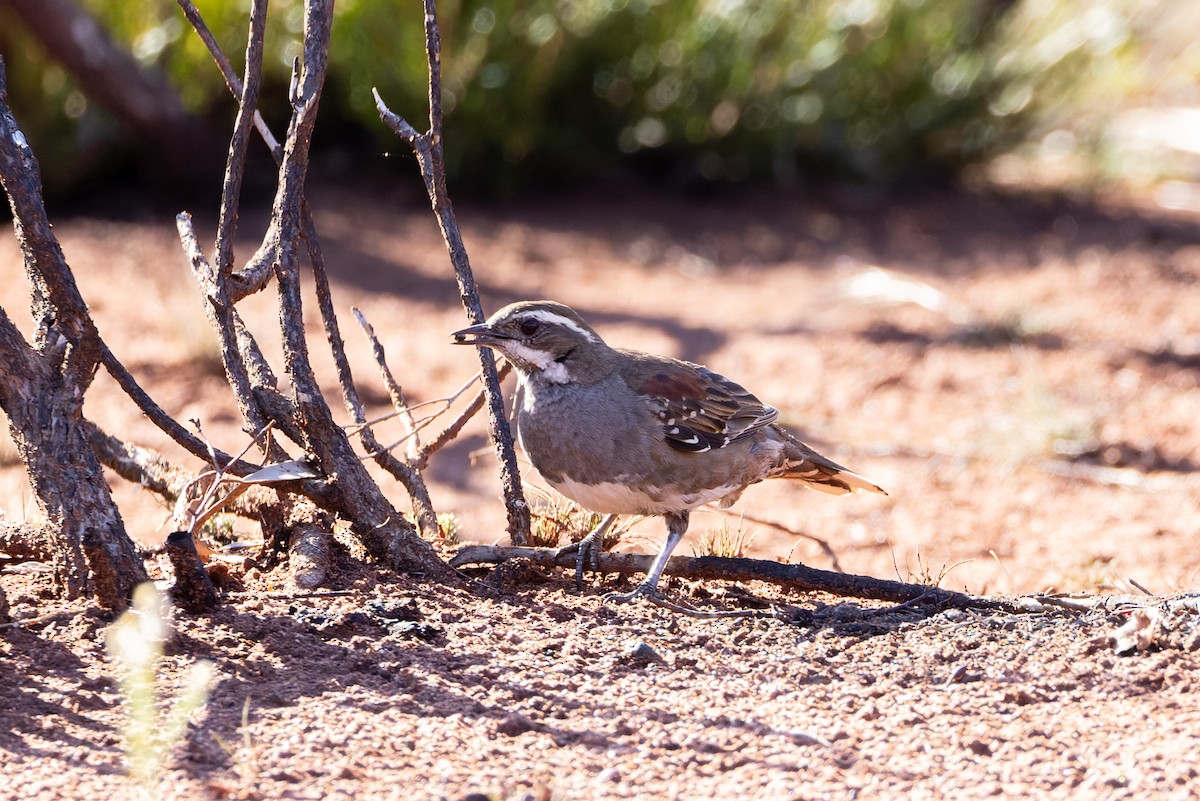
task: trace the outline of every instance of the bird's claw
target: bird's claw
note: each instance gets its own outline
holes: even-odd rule
[[[599,570],[598,549],[595,543],[587,538],[559,547],[554,554],[556,560],[559,556],[575,554],[575,584],[577,592],[582,590],[584,573],[589,564],[593,570]]]
[[[638,585],[634,590],[626,593],[613,592],[603,595],[602,603],[621,604],[630,603],[638,599],[643,598],[659,606],[667,599],[655,588],[643,583]]]

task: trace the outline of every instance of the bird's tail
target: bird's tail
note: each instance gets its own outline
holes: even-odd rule
[[[886,491],[871,481],[821,455],[807,445],[784,432],[787,437],[782,461],[771,477],[797,480],[801,481],[811,488],[828,494],[841,495],[863,490],[887,495]]]

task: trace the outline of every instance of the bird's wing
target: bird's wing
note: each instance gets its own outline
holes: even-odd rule
[[[778,418],[778,411],[760,401],[740,385],[702,366],[673,360],[662,360],[644,375],[633,389],[648,400],[662,426],[665,440],[672,447],[682,451],[700,452],[721,448],[750,436]]]

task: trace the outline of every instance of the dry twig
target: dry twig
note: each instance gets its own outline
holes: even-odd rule
[[[746,558],[673,556],[668,562],[664,574],[690,579],[713,579],[727,581],[764,581],[794,590],[825,592],[833,595],[904,603],[910,601],[943,607],[989,609],[1016,614],[1029,611],[1018,604],[1003,599],[978,597],[926,585],[879,579],[817,569],[802,565]],[[461,549],[450,561],[451,567],[525,559],[538,566],[576,568],[575,554],[559,554],[557,549],[502,546],[470,545]],[[597,555],[597,573],[646,573],[654,556],[628,553],[602,553]]]
[[[413,462],[411,448],[407,459],[400,459],[380,444],[366,418],[364,408],[355,395],[352,407],[352,415],[356,425],[352,428],[361,438],[370,456],[382,467],[403,483],[412,500],[415,515],[423,535],[430,540],[436,539],[438,532],[437,516],[420,470]],[[371,343],[374,356],[396,412],[404,421],[411,437],[415,440],[417,430],[413,422],[410,408],[405,404],[402,391],[386,362],[386,355],[370,324],[358,309],[354,307],[352,311]]]
[[[421,133],[385,105],[377,90],[373,89],[377,109],[383,122],[395,133],[409,143],[417,159],[435,215],[447,246],[458,284],[461,301],[471,323],[479,323],[485,318],[467,254],[448,193],[444,165],[442,130],[441,63],[441,47],[435,0],[424,0],[426,45],[429,74],[429,131]],[[496,448],[508,517],[508,532],[513,543],[520,545],[528,541],[530,526],[530,509],[523,493],[511,431],[506,417],[495,360],[489,349],[478,349],[488,407],[490,435]]]

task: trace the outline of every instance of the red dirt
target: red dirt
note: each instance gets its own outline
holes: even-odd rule
[[[1022,595],[1048,590],[1133,596],[1137,584],[1160,596],[1196,588],[1200,417],[1200,221],[1127,206],[927,191],[888,196],[846,191],[819,198],[742,191],[691,200],[618,188],[606,196],[520,202],[504,208],[459,204],[460,219],[488,310],[518,298],[551,297],[577,308],[609,341],[700,361],[746,385],[821,450],[888,488],[889,497],[832,498],[774,481],[750,489],[734,509],[827,539],[847,572],[933,582],[974,593]],[[250,591],[207,619],[177,614],[162,675],[167,690],[197,657],[215,661],[220,681],[170,762],[162,793],[167,798],[579,798],[1193,798],[1200,787],[1195,760],[1200,709],[1193,698],[1200,628],[1189,610],[1164,611],[1144,650],[1117,657],[1111,638],[1130,607],[1019,616],[863,610],[882,606],[747,587],[750,594],[815,610],[811,622],[681,620],[658,608],[601,606],[612,578],[575,593],[567,576],[516,567],[474,572],[467,587],[425,586],[345,559],[329,585],[347,596],[272,600],[261,593],[289,589],[283,571],[246,578]],[[0,579],[18,618],[62,613],[0,631],[0,746],[10,798],[131,798],[135,787],[122,771],[119,694],[102,647],[103,617],[52,598],[44,576],[7,573]],[[427,209],[410,198],[360,196],[322,184],[311,195],[358,381],[378,412],[387,401],[348,308],[359,306],[374,325],[412,402],[445,396],[471,375],[474,356],[447,339],[463,320],[444,250]],[[245,443],[168,213],[128,222],[63,218],[55,228],[103,334],[155,398],[179,419],[198,418],[216,445],[236,452]],[[486,441],[478,422],[433,461],[427,475],[438,511],[455,513],[466,541],[501,538],[504,518],[492,458],[469,459]],[[104,427],[194,466],[101,376],[86,409]],[[746,522],[751,555],[831,566],[817,544]],[[152,544],[167,513],[146,495],[114,478],[130,532]],[[1,447],[0,496],[8,519],[25,519],[28,490],[9,446]],[[889,298],[854,295],[875,264],[941,310]],[[668,591],[698,604],[736,607],[749,601],[717,585],[671,581]],[[274,352],[272,292],[243,306],[249,324]],[[0,285],[0,304],[29,331],[23,281]],[[417,621],[402,632],[369,601],[414,603]],[[644,521],[627,547],[648,551],[662,534],[661,521]],[[0,237],[0,263],[14,280],[21,266],[13,236]],[[693,516],[693,534],[741,524],[712,513]],[[246,215],[244,256],[252,252],[260,211]],[[647,662],[627,655],[641,641],[659,657]],[[402,507],[400,486],[381,478]]]

